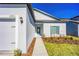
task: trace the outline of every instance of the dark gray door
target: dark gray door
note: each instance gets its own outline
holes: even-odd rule
[[[37,34],[41,35],[42,37],[43,31],[43,24],[36,24],[36,30]]]

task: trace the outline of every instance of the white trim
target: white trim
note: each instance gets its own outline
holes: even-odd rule
[[[15,21],[16,23],[15,27],[16,25],[15,32],[15,49],[19,48],[18,47],[18,38],[19,40],[18,36],[19,36],[18,32],[19,34],[18,29],[18,25],[19,27],[18,22],[18,16],[16,14],[16,21]]]

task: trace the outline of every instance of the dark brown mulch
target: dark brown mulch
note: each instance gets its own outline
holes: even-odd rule
[[[47,42],[60,44],[63,43],[61,44],[65,43],[70,44],[74,44],[79,45],[79,40],[73,40],[73,38],[66,38],[60,37],[62,38],[56,37],[51,38],[53,37],[48,38],[50,37],[47,38],[43,38],[44,43],[46,41]]]

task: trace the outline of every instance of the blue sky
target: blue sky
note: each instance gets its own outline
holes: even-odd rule
[[[48,13],[52,15],[53,16],[57,17],[58,18],[71,18],[75,16],[78,16],[79,14],[79,3],[33,3],[32,6],[34,8],[36,8]]]

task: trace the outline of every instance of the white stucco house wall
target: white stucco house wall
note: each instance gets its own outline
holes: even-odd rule
[[[35,8],[36,9],[33,9],[35,17],[35,22],[36,20],[35,24],[36,28],[35,26],[36,31],[35,36],[37,37],[38,36],[42,36],[43,35],[47,37],[54,36],[66,36],[66,22],[65,21],[61,21],[57,18],[53,16],[52,16],[45,12]]]
[[[0,4],[0,51],[7,51],[7,50],[11,51],[15,49],[19,49],[22,50],[22,53],[27,53],[28,48],[31,43],[33,38],[35,35],[34,36],[35,30],[34,25],[35,27],[34,21],[34,17],[32,12],[31,5],[29,4],[20,4],[22,3],[16,4],[7,4],[3,3],[5,4]]]

